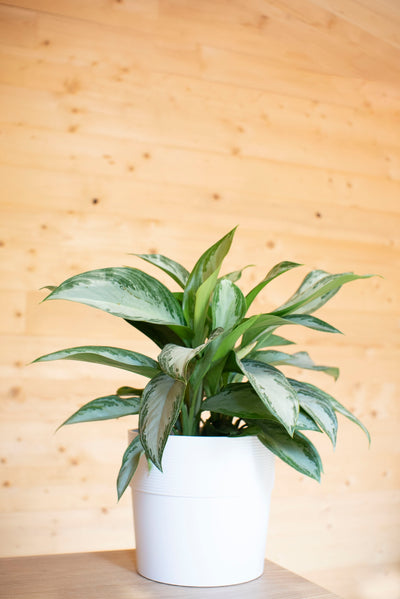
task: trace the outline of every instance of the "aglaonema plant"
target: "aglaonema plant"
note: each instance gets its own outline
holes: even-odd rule
[[[139,415],[139,433],[125,451],[117,481],[118,498],[123,494],[136,470],[140,457],[144,452],[149,462],[162,471],[162,456],[169,435],[224,436],[256,435],[269,450],[298,471],[319,481],[323,466],[318,451],[303,432],[316,431],[325,433],[335,447],[338,426],[337,413],[344,415],[360,427],[370,440],[368,431],[358,419],[332,396],[312,384],[289,378],[278,368],[283,365],[323,372],[337,380],[339,372],[336,367],[316,365],[305,351],[290,353],[275,348],[291,345],[291,341],[275,333],[285,325],[301,326],[327,333],[340,333],[337,329],[312,314],[334,296],[344,283],[373,276],[350,273],[330,274],[322,270],[313,270],[306,275],[300,286],[286,302],[271,312],[246,316],[255,298],[274,279],[301,264],[285,261],[274,266],[260,282],[245,295],[237,284],[244,269],[220,276],[221,265],[230,248],[235,231],[234,229],[203,253],[190,273],[180,264],[160,254],[136,254],[140,258],[164,271],[179,285],[182,291],[173,293],[157,279],[136,268],[124,267],[97,269],[71,277],[56,287],[48,287],[50,293],[44,300],[64,299],[85,304],[121,318],[152,340],[161,349],[157,360],[132,350],[106,346],[80,346],[57,351],[38,358],[35,363],[60,359],[86,361],[118,368],[150,379],[143,390],[123,385],[114,394],[94,399],[82,407],[62,424],[69,424]]]

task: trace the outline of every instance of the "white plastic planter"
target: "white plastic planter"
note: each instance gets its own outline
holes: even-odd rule
[[[149,470],[146,460],[142,457],[131,484],[133,499],[137,563],[138,572],[145,577],[159,582],[187,586],[221,586],[243,583],[259,577],[263,572],[271,493],[274,479],[274,456],[253,436],[239,438],[170,436],[163,455],[163,474],[154,467]],[[130,430],[130,440],[138,433]]]

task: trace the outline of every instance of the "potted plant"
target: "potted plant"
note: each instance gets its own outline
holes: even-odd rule
[[[50,353],[34,361],[41,362],[59,359],[78,360],[117,367],[149,379],[143,390],[123,385],[115,394],[95,399],[79,409],[64,424],[139,415],[139,431],[132,431],[117,480],[119,499],[132,480],[137,546],[138,571],[145,576],[162,582],[199,586],[215,586],[243,582],[259,576],[263,570],[269,501],[274,475],[274,455],[300,472],[319,481],[323,466],[318,451],[304,433],[310,431],[324,432],[335,446],[338,413],[347,417],[369,434],[363,424],[338,401],[314,385],[286,377],[277,367],[287,365],[323,372],[336,379],[339,372],[336,367],[316,365],[305,351],[289,353],[280,349],[293,343],[275,332],[284,325],[297,325],[328,333],[338,333],[337,328],[311,315],[334,296],[344,283],[373,275],[360,276],[352,273],[330,274],[319,269],[309,272],[293,295],[283,304],[271,312],[247,316],[254,299],[273,279],[300,265],[293,262],[280,262],[245,296],[237,284],[244,269],[220,276],[221,263],[229,250],[235,233],[235,228],[202,254],[191,272],[178,263],[160,254],[140,254],[136,256],[166,272],[182,290],[175,292],[147,273],[132,267],[103,268],[75,275],[51,290],[45,300],[64,299],[92,306],[119,317],[151,339],[160,348],[157,360],[129,349],[100,346],[76,347]]]

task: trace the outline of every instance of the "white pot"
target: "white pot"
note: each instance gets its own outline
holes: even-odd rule
[[[153,466],[150,471],[146,460],[143,456],[132,481],[137,563],[138,572],[145,577],[159,582],[187,586],[221,586],[243,583],[259,577],[263,573],[270,499],[274,478],[274,456],[253,436],[233,438],[223,437],[203,437],[169,436],[162,460],[163,474]],[[130,430],[130,440],[138,433]]]

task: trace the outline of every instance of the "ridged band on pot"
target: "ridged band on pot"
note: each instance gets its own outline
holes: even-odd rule
[[[263,571],[270,500],[274,479],[274,456],[254,437],[198,437],[170,436],[163,455],[163,473],[153,467],[149,470],[146,459],[142,457],[131,484],[133,498],[138,572],[144,576],[156,581],[185,586],[221,586],[245,582],[260,576]],[[130,431],[129,435],[130,441],[137,432]]]

